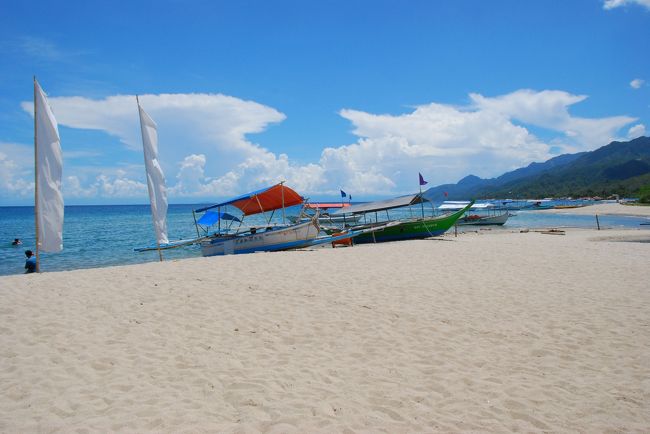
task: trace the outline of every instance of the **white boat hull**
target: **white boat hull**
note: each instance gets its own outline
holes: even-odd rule
[[[201,242],[201,248],[203,257],[221,255],[251,253],[255,252],[288,250],[305,246],[310,244],[312,240],[318,236],[320,228],[316,222],[311,221],[283,228],[269,230],[253,234],[225,236],[218,236]]]

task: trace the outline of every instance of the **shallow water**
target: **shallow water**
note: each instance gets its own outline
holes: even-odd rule
[[[140,263],[158,260],[158,252],[135,253],[133,248],[151,245],[155,239],[149,205],[102,205],[98,206],[66,206],[64,224],[64,250],[59,254],[41,254],[41,271],[54,271]],[[0,275],[17,274],[24,272],[24,251],[28,249],[34,250],[34,222],[33,207],[0,207]],[[502,228],[490,227],[493,231],[520,228],[574,227],[587,228],[597,228],[594,216],[547,214],[542,212],[517,211]],[[197,205],[170,205],[168,212],[168,232],[170,240],[193,238],[197,235],[191,210]],[[650,229],[650,226],[640,226],[640,223],[649,221],[641,217],[599,216],[601,228],[625,228]],[[201,256],[197,245],[163,252],[164,259],[175,259]],[[421,215],[422,210],[419,205],[408,209],[389,211],[389,218],[402,218]],[[265,224],[263,216],[254,216],[246,218],[247,224]],[[479,230],[478,226],[460,226],[460,231]],[[14,238],[20,238],[24,243],[18,247],[10,245]],[[272,222],[281,222],[281,211],[272,216]],[[287,209],[287,215],[296,215],[299,208]],[[386,212],[377,214],[380,220],[386,220]],[[431,206],[423,208],[426,215],[431,215]]]

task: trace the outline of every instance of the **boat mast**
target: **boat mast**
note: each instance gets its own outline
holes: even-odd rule
[[[40,272],[39,238],[39,225],[38,186],[38,172],[37,131],[37,107],[36,103],[37,85],[36,76],[33,77],[34,83],[34,150],[35,184],[35,199],[34,204],[35,226],[35,241],[36,272]]]

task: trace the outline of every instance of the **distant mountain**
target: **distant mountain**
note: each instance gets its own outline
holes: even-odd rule
[[[635,195],[643,185],[650,185],[650,137],[640,137],[627,142],[613,142],[594,151],[560,155],[542,163],[532,163],[526,167],[514,170],[492,179],[483,179],[473,175],[463,178],[456,184],[446,184],[431,188],[425,192],[425,196],[435,200],[444,199],[444,192],[448,193],[448,199],[457,199],[489,197],[522,197],[605,196],[613,194],[624,196]]]

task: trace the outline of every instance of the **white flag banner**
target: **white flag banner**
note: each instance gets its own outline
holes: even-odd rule
[[[36,199],[38,235],[38,250],[46,252],[60,252],[63,247],[62,243],[64,210],[63,197],[61,191],[62,167],[62,154],[57,122],[48,103],[47,98],[39,84],[35,81],[35,124],[36,160],[35,164],[37,189]]]
[[[166,215],[168,206],[167,197],[164,175],[158,159],[158,142],[157,127],[155,123],[143,109],[138,105],[141,125],[147,181],[153,221],[158,244],[168,244]]]

